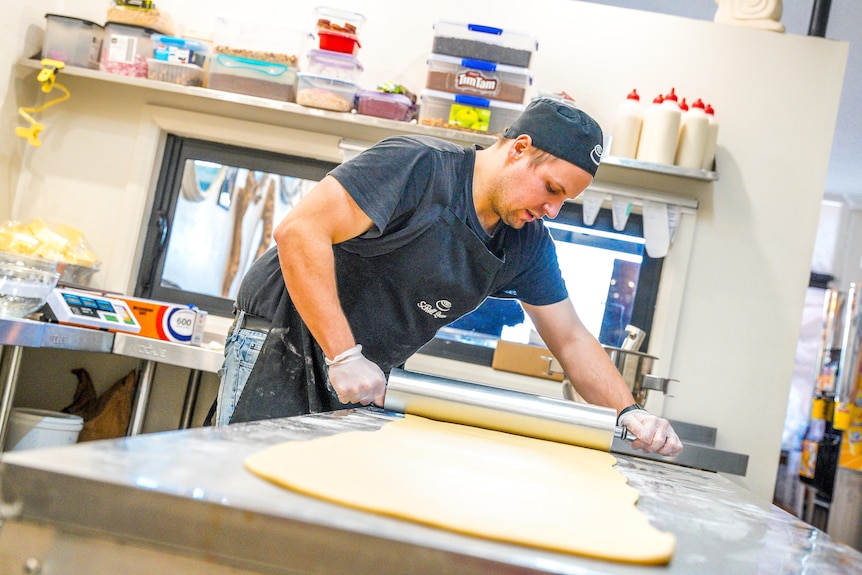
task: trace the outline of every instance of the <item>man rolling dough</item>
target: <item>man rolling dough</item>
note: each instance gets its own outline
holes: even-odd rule
[[[369,404],[383,405],[387,374],[433,338],[438,329],[477,308],[488,296],[517,298],[580,395],[588,402],[617,409],[620,423],[637,436],[633,448],[675,456],[683,447],[669,423],[639,407],[603,348],[581,323],[565,288],[551,237],[541,219],[556,217],[564,201],[575,198],[591,183],[601,157],[602,131],[589,115],[563,102],[542,98],[532,101],[498,141],[488,148],[461,146],[425,136],[399,136],[386,139],[332,170],[276,227],[273,236],[277,244],[252,265],[238,292],[236,320],[228,336],[216,411],[216,424],[284,417]]]

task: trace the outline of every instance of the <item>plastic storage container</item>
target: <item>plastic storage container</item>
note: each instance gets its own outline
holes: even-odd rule
[[[473,96],[448,93],[425,89],[420,94],[419,123],[432,126],[501,134],[522,112],[524,107],[521,105]]]
[[[156,32],[152,29],[131,25],[108,22],[105,27],[105,31],[100,62],[100,70],[113,74],[136,77],[147,78],[148,59],[153,57],[153,48],[152,35]]]
[[[295,101],[297,80],[297,68],[283,64],[217,53],[210,58],[209,74],[207,88],[291,102]]]
[[[300,105],[342,112],[349,112],[353,107],[357,89],[356,84],[348,81],[333,78],[329,78],[300,72],[298,75],[296,100]]]
[[[219,15],[216,19],[213,30],[213,52],[260,61],[273,62],[295,68],[299,66],[299,55],[302,51],[304,41],[309,35],[296,29],[270,22]]]
[[[525,98],[526,92],[532,81],[531,74],[527,68],[522,68],[480,60],[435,54],[431,54],[427,61],[426,89],[456,93],[476,95],[497,100],[522,104]]]
[[[168,61],[151,58],[147,60],[148,64],[148,79],[153,80],[166,82],[189,86],[203,86],[205,79],[205,72],[203,68],[194,64]]]
[[[318,28],[326,27],[351,33],[359,36],[367,20],[363,14],[337,8],[324,6],[319,6],[314,9],[315,17],[317,18]]]
[[[533,35],[488,26],[447,21],[438,21],[434,25],[433,53],[489,61],[528,69],[533,54],[538,48],[538,42]]]
[[[317,19],[317,31],[320,49],[355,55],[360,47],[359,35],[365,23],[365,17],[359,13],[327,7],[316,7],[315,12]]]
[[[13,408],[11,413],[5,447],[5,451],[20,451],[28,449],[65,446],[76,443],[84,422],[80,416],[59,412],[45,410],[24,408]]]
[[[52,14],[46,14],[46,28],[43,41],[42,58],[48,58],[61,61],[68,65],[94,69],[98,69],[104,33],[104,29],[101,25],[82,19]]]
[[[154,34],[152,38],[154,49],[153,57],[157,60],[165,61],[175,63],[185,63],[194,64],[201,67],[205,64],[208,48],[205,44],[197,40]]]
[[[416,110],[415,105],[411,99],[403,94],[391,93],[374,90],[360,90],[356,95],[357,109],[359,114],[367,115],[401,121],[409,121],[414,117]]]
[[[304,72],[314,75],[340,79],[356,83],[358,80],[363,68],[359,61],[353,56],[344,53],[315,49],[311,49],[308,54],[308,64]]]

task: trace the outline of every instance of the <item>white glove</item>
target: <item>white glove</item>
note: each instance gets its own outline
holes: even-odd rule
[[[372,403],[382,407],[384,401],[386,386],[385,376],[379,366],[364,357],[361,345],[357,345],[331,359],[325,358],[325,362],[328,367],[329,380],[339,399],[343,403],[358,403],[365,405]]]
[[[625,427],[638,438],[632,444],[633,449],[640,449],[648,453],[656,453],[667,456],[676,455],[682,451],[683,446],[679,438],[667,420],[650,414],[643,407],[623,412],[618,418],[617,424]]]

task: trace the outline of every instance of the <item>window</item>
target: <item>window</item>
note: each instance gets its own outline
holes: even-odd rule
[[[647,346],[658,289],[662,260],[648,257],[645,250],[642,216],[635,214],[630,215],[623,231],[613,230],[611,210],[601,209],[592,227],[583,223],[582,205],[567,202],[556,219],[545,222],[555,241],[559,261],[570,296],[582,321],[604,346],[620,347],[626,337],[625,326],[631,324],[645,331],[647,336],[642,346]],[[423,349],[423,353],[470,361],[488,362],[498,339],[523,343],[538,342],[530,321],[517,301],[491,298],[470,314],[459,319],[440,331],[438,338]]]
[[[253,261],[272,244],[271,235],[273,226],[282,219],[292,206],[334,167],[334,163],[273,153],[169,135],[166,142],[153,210],[149,221],[136,295],[158,300],[195,305],[217,315],[230,316],[239,283]]]

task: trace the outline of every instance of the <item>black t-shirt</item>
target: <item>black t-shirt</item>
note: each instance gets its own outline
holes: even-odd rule
[[[563,300],[568,296],[559,268],[552,238],[540,220],[531,221],[519,230],[500,224],[493,235],[488,235],[479,223],[472,201],[472,179],[476,150],[441,140],[422,136],[396,136],[381,141],[331,172],[373,222],[371,230],[339,245],[341,249],[367,257],[379,256],[407,244],[434,223],[447,207],[472,230],[492,252],[505,261],[494,282],[491,295],[498,297],[514,297],[532,305],[547,305]],[[276,249],[272,248],[254,263],[242,282],[237,298],[237,307],[257,316],[272,319],[284,288]]]

